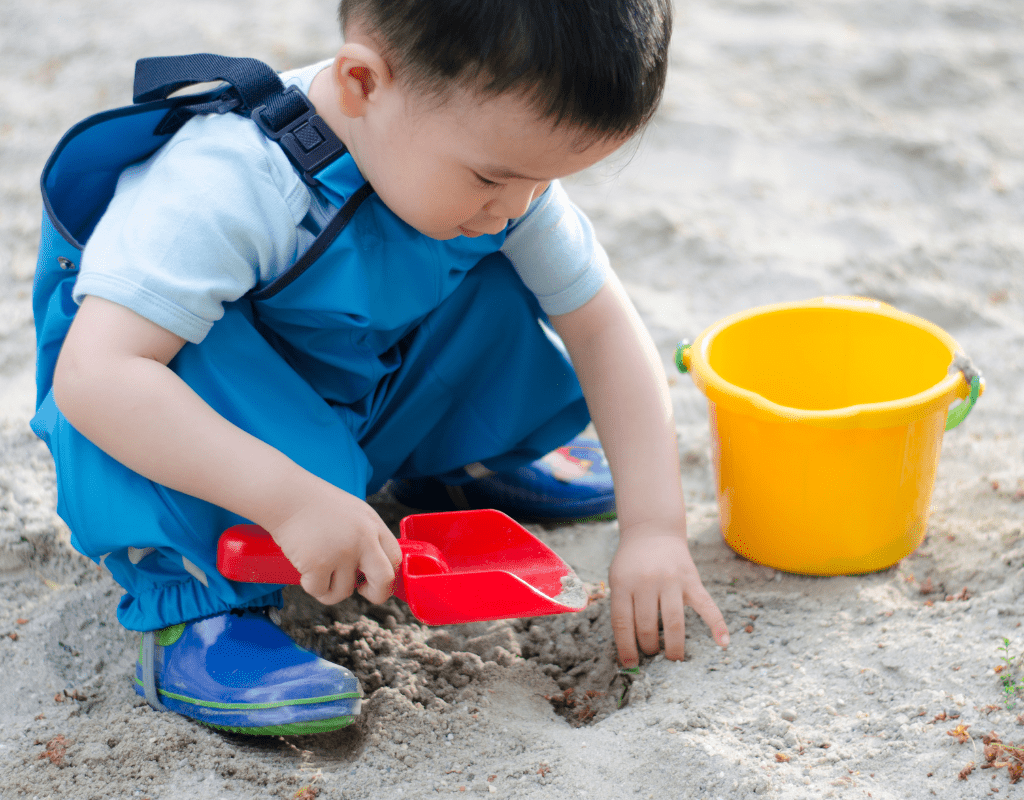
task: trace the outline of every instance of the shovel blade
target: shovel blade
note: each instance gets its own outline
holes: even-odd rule
[[[561,602],[544,594],[517,576],[505,571],[482,571],[418,576],[406,580],[406,596],[407,603],[416,618],[427,625],[445,625],[528,617],[580,611],[586,606],[586,595],[582,594],[583,604]]]
[[[444,574],[423,574],[410,558],[403,563],[402,572],[409,604],[419,619],[421,614],[443,619],[435,624],[529,617],[583,610],[587,603],[587,597],[575,573],[556,553],[505,513],[491,509],[411,515],[402,520],[400,541],[427,542],[442,554],[448,569]]]

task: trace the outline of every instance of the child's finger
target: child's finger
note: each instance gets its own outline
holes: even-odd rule
[[[300,584],[303,590],[308,594],[318,600],[329,592],[331,587],[333,572],[326,569],[317,569],[302,573]]]
[[[401,564],[403,556],[402,551],[399,545],[398,541],[389,529],[384,529],[379,536],[379,540],[382,548],[392,567],[394,573],[397,573]]]
[[[653,655],[660,651],[660,643],[658,619],[658,596],[654,594],[634,595],[634,610],[636,630],[636,635],[641,651],[648,655]]]
[[[665,657],[670,660],[683,661],[685,654],[685,605],[681,592],[672,593],[668,592],[661,597],[661,618],[664,635],[664,647]]]
[[[623,592],[611,592],[611,625],[618,652],[619,660],[623,667],[628,668],[636,667],[639,662],[634,623],[632,595]]]
[[[357,590],[361,595],[374,604],[380,604],[386,601],[391,594],[395,573],[392,563],[385,551],[379,547],[371,547],[360,562],[360,567],[365,577],[365,581]]]
[[[325,593],[315,598],[324,605],[332,605],[340,602],[352,594],[354,584],[356,579],[356,575],[354,571],[350,569],[337,569],[332,573],[329,587]]]
[[[720,647],[724,648],[728,647],[730,639],[727,626],[722,614],[708,592],[701,586],[688,597],[690,605],[706,623],[711,631],[713,638]]]

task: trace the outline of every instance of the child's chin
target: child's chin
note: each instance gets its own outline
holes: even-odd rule
[[[429,238],[439,241],[446,241],[454,239],[464,235],[460,229],[457,229],[446,231],[435,232],[418,229],[420,233]]]

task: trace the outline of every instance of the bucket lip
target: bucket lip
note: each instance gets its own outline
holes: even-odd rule
[[[777,404],[757,393],[728,382],[709,365],[708,350],[716,335],[726,328],[753,317],[777,311],[830,308],[861,311],[897,320],[927,331],[945,344],[951,353],[950,358],[963,351],[953,337],[941,328],[927,320],[897,309],[881,301],[866,297],[834,295],[820,297],[808,300],[765,305],[735,313],[711,325],[696,338],[691,349],[689,371],[699,389],[713,402],[732,401],[729,407],[741,406],[763,418],[805,423],[827,428],[850,428],[859,427],[880,428],[904,425],[940,410],[944,412],[955,397],[963,397],[968,384],[961,372],[949,373],[938,383],[915,395],[888,401],[858,404],[834,409],[820,410],[800,409]]]

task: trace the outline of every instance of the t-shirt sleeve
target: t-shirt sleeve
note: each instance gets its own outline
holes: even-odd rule
[[[223,305],[237,299],[266,278],[281,273],[295,260],[298,245],[296,228],[308,211],[310,199],[291,169],[281,169],[250,122],[228,116],[197,117],[151,158],[122,172],[117,191],[85,247],[73,297],[79,304],[86,295],[98,296],[124,306],[192,343],[199,343],[224,312]]]
[[[532,203],[526,214],[510,224],[502,251],[510,260],[526,286],[536,295],[543,310],[550,315],[565,314],[580,307],[593,297],[604,283],[609,266],[608,257],[596,238],[591,222],[571,201],[558,181],[554,181],[543,194]]]

